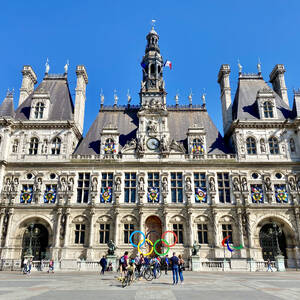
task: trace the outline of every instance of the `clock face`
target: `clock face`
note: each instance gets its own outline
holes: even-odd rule
[[[155,150],[159,147],[160,143],[159,140],[158,140],[155,138],[151,138],[149,139],[148,139],[147,143],[147,147],[151,150]]]

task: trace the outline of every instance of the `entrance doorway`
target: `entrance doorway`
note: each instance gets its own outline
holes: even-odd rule
[[[262,249],[262,253],[263,257],[264,260],[271,259],[269,260],[274,261],[276,256],[278,255],[277,251],[278,245],[282,255],[286,258],[287,258],[286,249],[286,240],[284,232],[280,229],[278,225],[273,223],[270,223],[263,226],[260,231],[259,237],[260,241],[260,245]]]
[[[146,233],[148,239],[152,241],[153,245],[154,244],[156,240],[160,239],[162,234],[162,224],[160,218],[156,216],[151,216],[147,218],[145,224],[145,235]],[[158,253],[162,253],[162,243],[160,242],[156,244],[156,250]],[[147,245],[147,247],[148,253],[152,248],[152,246],[151,245]],[[151,256],[155,256],[155,252],[153,251]]]
[[[45,226],[44,226],[40,224],[34,224],[33,226],[29,225],[26,229],[23,236],[22,247],[22,260],[24,259],[23,258],[28,252],[30,248],[30,238],[31,240],[31,247],[33,258],[33,260],[49,259],[48,254],[48,231]]]

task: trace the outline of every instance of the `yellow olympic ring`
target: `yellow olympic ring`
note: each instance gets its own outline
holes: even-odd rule
[[[144,240],[140,240],[138,244],[138,247],[137,248],[139,253],[144,255],[145,256],[151,255],[154,249],[153,246],[153,242],[151,240],[147,239],[146,238],[146,242],[150,243],[152,247],[151,251],[147,252],[149,253],[144,254],[141,252],[140,247],[140,246],[143,241]]]

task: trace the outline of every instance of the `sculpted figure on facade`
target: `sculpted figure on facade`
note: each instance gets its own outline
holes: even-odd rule
[[[162,181],[162,191],[163,193],[167,193],[168,191],[168,181],[167,177],[164,177]]]
[[[121,179],[118,175],[118,177],[116,177],[115,184],[115,188],[116,192],[121,192]]]
[[[157,121],[153,120],[149,120],[148,124],[147,125],[147,129],[149,134],[153,133],[157,133],[158,129],[158,125]]]
[[[168,147],[168,140],[166,135],[163,135],[161,142],[161,151],[165,152],[169,150]]]
[[[97,177],[93,177],[92,184],[92,192],[97,192],[98,188],[98,181]]]
[[[260,141],[260,147],[261,153],[265,153],[266,151],[265,140],[262,138]]]
[[[7,193],[7,194],[11,193],[12,189],[12,186],[10,178],[6,178],[6,181],[3,188],[3,192]]]
[[[18,178],[14,178],[13,182],[12,183],[12,192],[17,193],[19,188],[19,182]]]
[[[140,177],[139,180],[139,184],[138,188],[139,192],[144,192],[145,191],[144,186],[144,177]]]
[[[180,152],[185,153],[185,150],[184,146],[173,139],[172,140],[169,146],[170,150],[172,150]]]
[[[41,178],[37,178],[37,179],[34,184],[33,189],[34,192],[41,192],[42,188],[42,180]]]
[[[141,152],[145,151],[145,136],[142,136],[138,138],[138,145],[137,149],[140,153]]]
[[[74,188],[74,179],[71,177],[68,181],[68,191],[73,192]]]
[[[291,191],[296,191],[296,183],[294,177],[290,177],[289,180],[288,184],[289,183],[290,192]]]
[[[273,191],[272,190],[272,186],[271,181],[269,177],[266,177],[266,179],[264,181],[265,188],[267,192]]]
[[[185,179],[185,188],[186,192],[191,192],[192,190],[192,184],[191,179],[192,178],[188,177]]]
[[[129,150],[135,150],[137,146],[136,140],[133,137],[131,140],[126,143],[122,149],[122,152],[125,152]]]
[[[215,185],[215,181],[214,177],[210,177],[209,182],[210,190],[211,192],[215,192],[216,190]]]
[[[233,188],[235,192],[239,192],[240,190],[240,183],[238,178],[236,177],[234,177],[233,182]]]
[[[244,192],[248,191],[247,181],[246,177],[243,177],[242,180],[242,185],[241,183],[242,187],[242,191]]]
[[[48,152],[48,141],[46,140],[44,140],[42,145],[41,152],[43,154],[47,154]]]
[[[60,178],[59,183],[59,191],[62,192],[66,192],[68,189],[65,177],[61,177],[63,178]]]

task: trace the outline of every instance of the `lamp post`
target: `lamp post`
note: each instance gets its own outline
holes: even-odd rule
[[[278,238],[278,237],[281,233],[281,232],[280,228],[277,229],[278,226],[277,226],[275,222],[272,223],[273,227],[273,233],[275,234],[276,246],[276,256],[281,255],[282,255],[282,253],[280,249]]]
[[[29,232],[29,247],[27,251],[26,256],[32,256],[32,243],[33,233],[34,223],[31,223],[29,226],[29,231],[28,229],[25,231]]]

